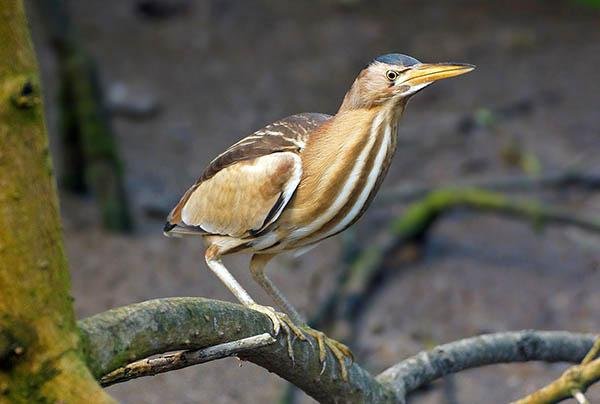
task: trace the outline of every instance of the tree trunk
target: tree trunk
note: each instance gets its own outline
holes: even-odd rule
[[[3,0],[0,12],[0,402],[22,403],[53,402],[73,403],[86,402],[108,403],[113,401],[98,385],[83,362],[69,288],[70,282],[63,246],[57,199],[44,124],[37,67],[28,31],[22,2],[18,0]]]

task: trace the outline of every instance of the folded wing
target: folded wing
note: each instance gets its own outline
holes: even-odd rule
[[[302,171],[301,160],[299,155],[310,133],[331,117],[323,114],[299,114],[275,122],[241,140],[211,162],[195,185],[189,189],[171,213],[165,226],[165,233],[173,233],[182,235],[197,234],[217,234],[243,238],[257,235],[277,219],[292,196],[301,179]]]

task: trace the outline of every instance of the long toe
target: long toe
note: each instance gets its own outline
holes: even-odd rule
[[[304,327],[303,330],[306,334],[310,335],[317,340],[319,348],[319,358],[324,370],[326,365],[326,347],[328,347],[336,358],[340,368],[340,372],[343,380],[348,381],[348,374],[345,360],[348,358],[352,364],[354,358],[352,352],[346,345],[336,340],[330,338],[320,331],[308,327]]]
[[[305,342],[306,337],[301,329],[284,313],[279,312],[269,306],[264,306],[255,304],[248,307],[252,309],[267,315],[271,320],[273,324],[274,336],[278,336],[281,329],[286,334],[288,355],[294,363],[294,359],[292,335]]]
[[[280,318],[281,313],[276,312],[272,307],[268,306],[264,306],[256,304],[254,304],[247,306],[250,308],[263,314],[267,315],[270,319],[272,323],[273,327],[273,332],[274,336],[279,335],[280,330],[282,326],[282,322]]]

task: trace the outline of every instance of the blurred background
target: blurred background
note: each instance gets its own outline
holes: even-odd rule
[[[334,113],[361,67],[380,54],[399,51],[428,62],[468,62],[479,67],[471,74],[436,84],[413,98],[400,125],[398,151],[380,195],[388,192],[387,204],[378,199],[349,236],[330,239],[302,257],[281,256],[270,265],[271,278],[309,318],[316,313],[338,283],[339,266],[346,265],[366,248],[385,241],[388,222],[404,213],[407,204],[388,191],[509,177],[532,178],[575,170],[600,177],[600,7],[594,0],[442,1],[326,0],[303,2],[288,0],[90,0],[82,1],[28,0],[30,20],[43,77],[49,130],[60,184],[64,226],[77,312],[81,318],[113,307],[158,297],[201,296],[232,301],[233,297],[205,267],[200,240],[165,239],[161,230],[168,212],[212,158],[234,142],[274,120],[298,112]],[[360,363],[376,373],[422,349],[479,333],[528,328],[596,332],[600,331],[600,236],[568,225],[539,229],[528,222],[465,210],[446,215],[413,247],[386,251],[385,272],[373,282],[351,329],[336,330],[348,339]],[[110,387],[109,392],[124,403],[277,403],[287,382],[249,363],[228,359]],[[431,386],[412,397],[419,403],[507,402],[532,391],[561,374],[565,365],[529,364],[497,366],[469,371]],[[508,197],[525,197],[599,218],[600,196],[596,189],[559,186],[522,192],[506,190]],[[249,276],[247,256],[232,256],[224,261],[259,303],[272,304]],[[587,397],[600,400],[598,384]],[[313,402],[300,394],[297,402]]]

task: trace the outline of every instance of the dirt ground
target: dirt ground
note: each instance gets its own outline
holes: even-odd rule
[[[456,61],[477,64],[477,70],[469,75],[439,83],[417,95],[408,108],[399,130],[399,149],[383,189],[402,184],[444,184],[452,181],[523,173],[522,168],[509,164],[514,153],[526,156],[525,169],[552,172],[574,166],[600,174],[600,87],[597,80],[600,61],[600,12],[566,1],[366,1],[345,9],[334,0],[317,2],[216,0],[191,2],[173,17],[161,20],[141,16],[132,0],[71,1],[73,16],[87,50],[96,58],[107,92],[125,92],[132,102],[158,102],[161,111],[145,120],[116,116],[114,123],[126,169],[126,179],[138,229],[132,237],[108,234],[99,228],[93,200],[61,194],[65,234],[72,273],[77,315],[84,317],[113,307],[158,297],[197,296],[233,300],[225,288],[204,268],[202,247],[197,240],[175,240],[163,238],[161,212],[168,210],[211,158],[233,142],[277,118],[303,111],[334,113],[357,72],[374,56],[391,51],[406,53],[425,61]],[[600,237],[570,227],[553,227],[538,233],[527,223],[465,212],[446,217],[433,230],[423,259],[390,277],[364,315],[357,350],[359,362],[376,373],[427,346],[487,332],[529,328],[600,332]],[[256,366],[229,359],[111,387],[108,391],[123,403],[273,403],[279,396],[286,382]],[[465,372],[454,378],[453,389],[440,385],[414,396],[414,403],[505,403],[545,384],[561,373],[565,365],[530,364],[497,366]],[[305,314],[313,312],[331,284],[332,269],[339,261],[340,238],[334,238],[298,259],[280,257],[270,266],[273,280]],[[56,158],[55,64],[38,19],[33,12],[32,24],[46,89],[49,124]],[[537,193],[535,197],[599,217],[600,195],[570,191]],[[355,228],[364,243],[404,207],[372,208]],[[251,280],[247,269],[248,257],[235,256],[225,260],[240,281],[259,302],[271,303]],[[590,401],[600,400],[600,384],[589,391]],[[476,116],[472,126],[465,117]]]

